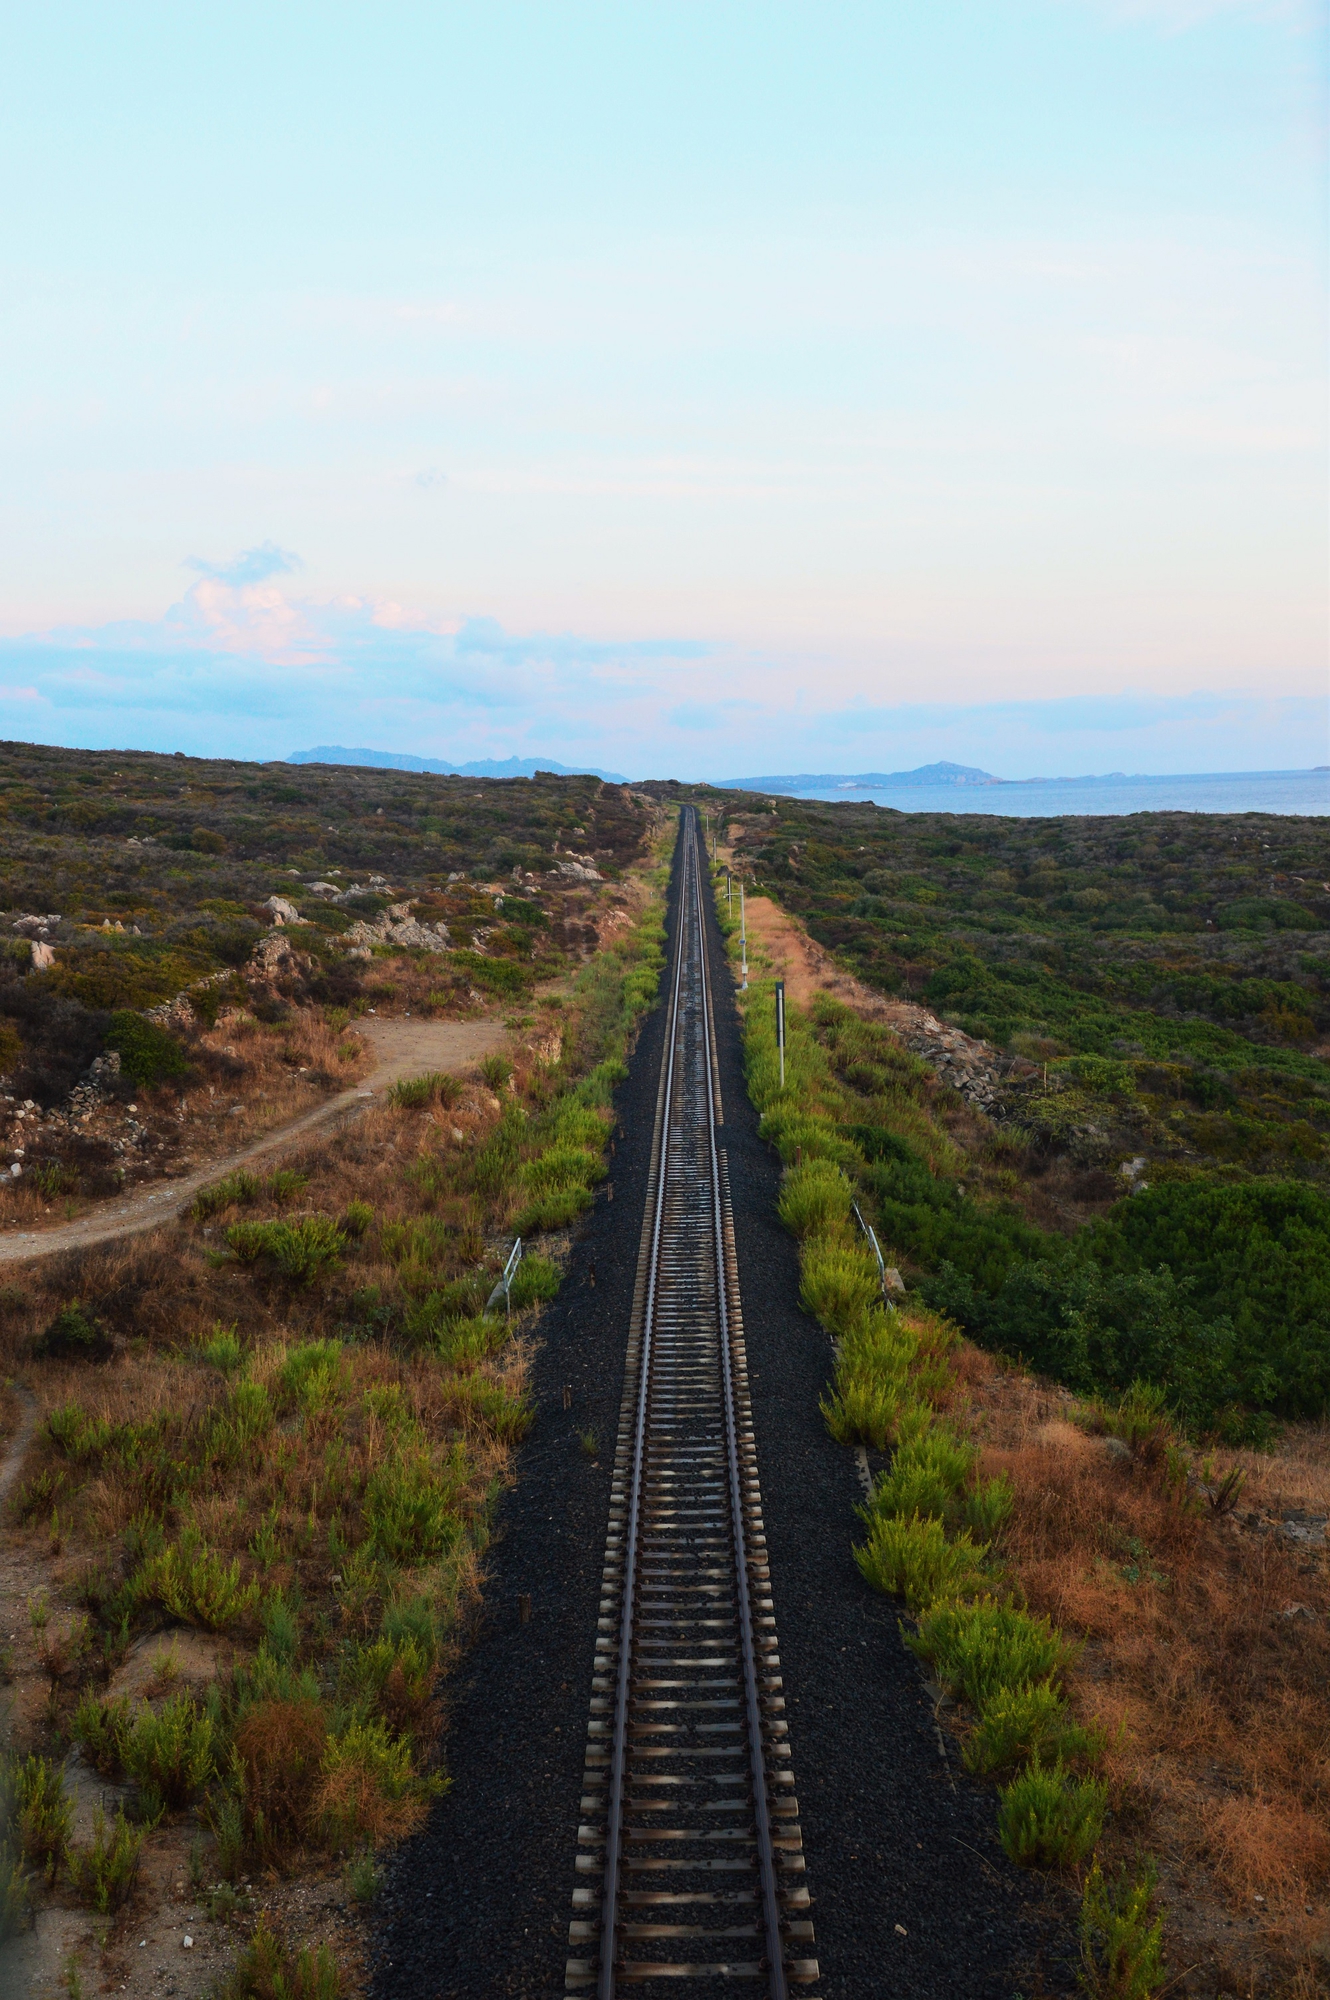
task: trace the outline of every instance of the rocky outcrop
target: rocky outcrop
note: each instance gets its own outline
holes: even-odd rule
[[[939,1079],[950,1084],[974,1107],[990,1114],[997,1109],[997,1088],[1000,1078],[1012,1065],[986,1042],[969,1037],[960,1030],[945,1026],[920,1009],[912,1021],[895,1024],[903,1042],[933,1068]]]
[[[300,922],[299,910],[288,899],[274,895],[268,898],[262,907],[271,913],[274,923],[280,925]]]
[[[420,924],[412,915],[410,903],[401,903],[390,907],[371,921],[357,921],[342,935],[349,951],[360,955],[375,948],[392,945],[439,954],[451,950],[447,925],[441,921],[433,925]]]
[[[550,872],[567,881],[574,882],[599,883],[605,879],[588,858],[574,857],[558,861]]]

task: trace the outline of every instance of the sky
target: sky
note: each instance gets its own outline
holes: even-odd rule
[[[0,737],[272,758],[327,742],[449,759],[541,755],[649,776],[903,769],[944,757],[1006,775],[1297,768],[1327,761],[1326,10],[1297,0],[626,0],[400,4],[64,4],[7,10],[0,200]]]

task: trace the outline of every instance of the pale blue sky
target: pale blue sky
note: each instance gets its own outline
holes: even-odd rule
[[[919,0],[919,4],[612,4],[78,6],[8,9],[0,172],[0,736],[270,756],[329,740],[452,758],[542,754],[653,775],[898,767],[945,755],[1002,772],[1256,768],[1325,762],[1325,11],[1293,0]]]

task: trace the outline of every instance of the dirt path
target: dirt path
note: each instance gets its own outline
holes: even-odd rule
[[[456,1022],[361,1017],[356,1026],[370,1042],[379,1062],[364,1082],[325,1101],[246,1146],[149,1190],[140,1190],[94,1213],[43,1230],[0,1234],[0,1265],[17,1263],[128,1236],[157,1226],[199,1189],[235,1169],[300,1143],[322,1127],[353,1115],[398,1080],[436,1070],[455,1071],[469,1067],[508,1039],[500,1022],[492,1019]]]

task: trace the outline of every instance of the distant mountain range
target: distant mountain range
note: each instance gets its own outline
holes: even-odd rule
[[[457,764],[401,753],[340,746],[318,746],[312,749],[290,753],[283,761],[294,764],[324,764],[397,769],[414,772],[498,779],[531,778],[540,770],[557,775],[593,775],[609,782],[624,783],[622,775],[587,765],[569,766],[550,759],[524,759],[513,757],[503,760],[480,760]]]
[[[902,789],[929,788],[941,785],[968,786],[992,786],[1009,782],[979,769],[941,760],[906,772],[846,774],[842,773],[771,775],[716,781],[718,788],[742,790],[771,790],[789,794],[806,790],[837,788],[849,791],[860,789]]]

